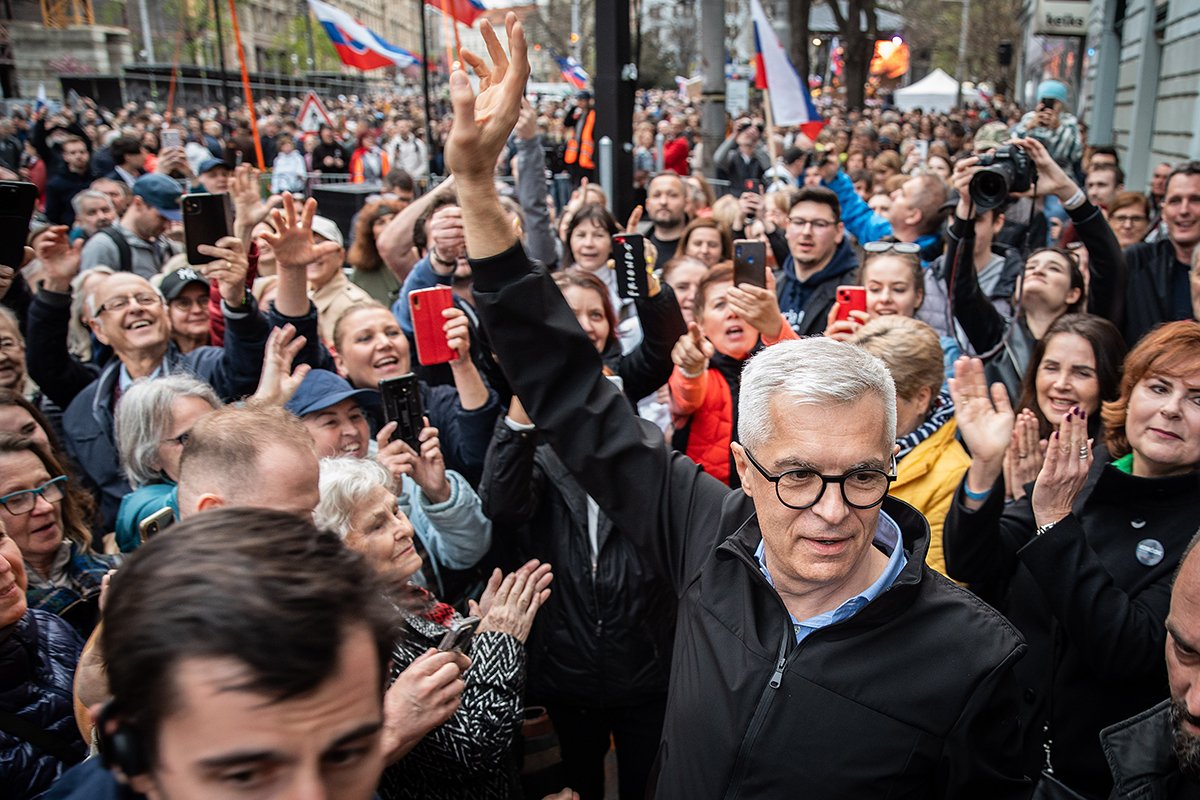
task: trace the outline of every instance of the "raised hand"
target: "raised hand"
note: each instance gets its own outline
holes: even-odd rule
[[[523,141],[529,141],[534,139],[538,134],[537,120],[538,118],[537,112],[527,98],[522,99],[520,114],[514,132],[517,138]]]
[[[1045,461],[1033,489],[1031,503],[1036,523],[1040,526],[1057,522],[1071,513],[1074,501],[1085,483],[1093,461],[1092,440],[1088,438],[1086,411],[1076,406],[1065,414],[1059,429],[1052,434],[1047,447]]]
[[[306,337],[297,334],[294,326],[289,323],[280,328],[273,328],[268,336],[259,385],[254,395],[248,399],[248,403],[258,406],[283,406],[291,399],[311,368],[308,364],[301,364],[292,369],[291,365],[306,343]]]
[[[309,198],[297,213],[296,200],[289,194],[285,194],[282,201],[282,210],[276,208],[270,212],[275,233],[263,232],[262,237],[275,253],[278,269],[303,269],[325,256],[337,252],[341,245],[331,241],[315,242],[312,230],[312,221],[318,204],[315,199]]]
[[[383,748],[388,764],[398,760],[428,733],[448,720],[458,709],[465,684],[462,676],[470,665],[470,659],[455,651],[439,651],[431,648],[416,659],[401,672],[384,696],[384,719]]]
[[[865,312],[851,309],[848,319],[840,320],[836,319],[838,310],[836,302],[830,309],[827,319],[827,326],[823,334],[825,337],[840,341],[846,341],[864,325],[869,321],[869,315]]]
[[[728,307],[741,318],[750,324],[763,336],[772,340],[778,339],[785,321],[782,315],[774,289],[773,273],[767,270],[767,288],[758,287],[750,284],[738,284],[731,288],[726,295]]]
[[[1013,499],[1022,499],[1025,495],[1025,485],[1035,480],[1041,469],[1047,444],[1045,440],[1039,440],[1039,430],[1037,417],[1028,409],[1023,409],[1017,416],[1011,442],[1005,454],[1004,467],[1005,483],[1008,496]]]
[[[217,282],[223,299],[231,307],[240,307],[245,303],[246,281],[249,265],[246,247],[242,240],[233,235],[220,238],[215,245],[199,244],[196,250],[205,255],[213,256],[216,260],[202,266],[202,270],[207,280]]]
[[[485,19],[480,28],[492,63],[490,68],[482,58],[465,48],[461,49],[461,57],[480,79],[480,93],[475,97],[466,74],[459,65],[450,75],[451,100],[454,108],[453,126],[445,148],[445,160],[448,167],[462,181],[490,182],[496,161],[518,119],[526,83],[530,73],[524,29],[513,12],[508,12],[505,22],[512,58],[506,55],[491,25]]]
[[[470,324],[465,312],[456,307],[443,310],[442,314],[446,321],[443,327],[449,346],[458,353],[457,362],[461,364],[470,359]]]
[[[15,265],[0,265],[0,298],[6,296],[15,278],[17,270],[24,267],[27,264],[35,257],[35,253],[33,249],[29,247],[25,247],[21,264]]]
[[[706,339],[696,323],[692,321],[688,327],[688,332],[677,341],[672,350],[671,357],[674,364],[687,376],[697,376],[708,368],[709,361],[715,353],[715,346]]]
[[[480,605],[469,600],[469,608],[472,614],[483,614],[478,632],[496,631],[510,634],[523,643],[528,636],[534,619],[542,603],[550,596],[549,586],[553,579],[550,565],[533,560],[503,578],[490,597],[482,597]],[[497,569],[489,582],[490,589],[497,576]],[[487,602],[487,611],[484,612],[483,600]]]
[[[1070,199],[1080,188],[1051,156],[1043,143],[1032,136],[1024,138],[1012,139],[1010,143],[1026,151],[1036,166],[1038,173],[1038,181],[1036,189],[1039,195],[1053,194],[1063,201]]]
[[[79,241],[72,245],[69,240],[69,228],[64,225],[51,226],[37,242],[36,253],[42,264],[45,288],[51,291],[62,292],[69,292],[71,282],[80,271],[80,258],[83,242]]]
[[[403,475],[409,475],[431,503],[442,503],[449,499],[451,492],[437,429],[429,425],[429,419],[425,417],[425,427],[419,433],[420,452],[415,451],[410,445],[401,440],[389,441],[396,428],[396,422],[390,422],[379,431],[376,438],[378,449],[376,460],[388,470],[397,486],[401,484]]]
[[[955,212],[957,218],[965,220],[973,219],[976,215],[974,206],[970,199],[969,185],[975,174],[979,171],[978,158],[974,156],[960,160],[955,163],[951,181],[958,194],[958,200]]]
[[[273,195],[264,201],[261,195],[260,188],[261,172],[248,163],[243,163],[234,170],[230,183],[230,193],[235,212],[235,234],[248,245],[251,233],[254,227],[268,218],[272,209],[281,207],[283,200],[281,195]]]
[[[1004,455],[1011,440],[1015,423],[1015,416],[1004,385],[997,383],[988,388],[981,360],[963,356],[955,363],[955,376],[948,381],[951,395],[955,405],[955,415],[959,431],[972,457],[972,461],[966,476],[967,488],[974,492],[988,492],[1003,472]],[[968,504],[977,507],[983,502],[968,499]]]

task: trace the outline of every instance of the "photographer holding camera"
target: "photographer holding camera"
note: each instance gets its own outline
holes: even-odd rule
[[[1112,319],[1117,281],[1124,269],[1122,251],[1099,208],[1089,203],[1083,190],[1073,181],[1038,139],[1017,139],[982,158],[972,157],[957,162],[952,180],[959,195],[940,277],[946,281],[952,316],[967,336],[972,351],[981,355],[995,354],[997,358],[984,358],[990,381],[1001,381],[1015,402],[1035,344],[1057,318],[1064,314],[1087,311]],[[1035,196],[1055,196],[1067,210],[1090,257],[1086,275],[1075,252],[1052,247],[1036,248],[1025,260],[1015,302],[1015,318],[1007,318],[991,303],[969,258],[974,249],[976,231],[973,221],[979,213],[1002,208],[1009,198],[1028,194],[1031,189]]]
[[[1034,111],[1027,112],[1011,133],[1015,138],[1032,137],[1043,144],[1054,161],[1065,170],[1073,170],[1080,161],[1083,153],[1083,143],[1077,118],[1067,111],[1068,89],[1061,81],[1045,80],[1039,84],[1037,94],[1037,105]]]
[[[734,133],[720,145],[714,154],[714,162],[718,178],[729,182],[730,194],[737,198],[744,192],[759,192],[765,174],[771,166],[770,159],[763,141],[764,129],[762,123],[754,123],[748,118],[742,118],[735,124]]]

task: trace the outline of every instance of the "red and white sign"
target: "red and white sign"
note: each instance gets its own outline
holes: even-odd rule
[[[318,97],[314,92],[309,91],[297,117],[297,121],[300,129],[306,132],[317,132],[323,125],[333,127],[333,122],[328,112]]]

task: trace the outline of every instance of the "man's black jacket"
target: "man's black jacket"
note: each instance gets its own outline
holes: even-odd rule
[[[530,415],[578,481],[637,548],[650,567],[664,574],[680,598],[667,716],[659,756],[658,798],[744,797],[864,798],[868,797],[975,798],[1024,797],[1029,788],[1019,769],[1018,695],[1011,668],[1025,649],[1016,630],[978,599],[931,572],[923,563],[930,533],[924,519],[909,506],[889,498],[883,509],[900,524],[909,563],[893,585],[849,620],[816,631],[797,646],[787,609],[757,568],[753,553],[761,539],[752,499],[703,473],[691,460],[668,450],[657,427],[637,421],[625,398],[600,373],[598,357],[551,278],[516,246],[500,255],[473,262],[477,305],[504,371]]]
[[[1152,243],[1144,242],[1132,245],[1124,251],[1127,273],[1123,288],[1124,305],[1121,316],[1112,318],[1121,330],[1127,344],[1131,347],[1142,337],[1159,324],[1177,319],[1174,308],[1175,270],[1186,270],[1177,259],[1174,246],[1169,239],[1164,238]]]

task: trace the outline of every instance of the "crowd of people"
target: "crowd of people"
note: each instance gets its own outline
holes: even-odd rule
[[[710,159],[700,144],[698,108],[671,91],[640,92],[631,137],[638,208],[619,220],[595,177],[592,98],[528,98],[525,30],[509,14],[506,47],[485,22],[488,59],[463,51],[479,90],[457,69],[430,125],[410,97],[331,100],[335,125],[305,134],[286,100],[264,102],[254,140],[246,113],[215,108],[14,110],[0,125],[0,178],[35,183],[39,197],[22,264],[0,266],[0,777],[4,797],[606,798],[780,797],[1099,798],[1200,796],[1200,442],[1200,162],[1159,164],[1146,191],[1125,186],[1117,148],[1090,145],[1059,81],[1042,82],[1031,110],[996,103],[942,114],[831,105],[818,137],[737,117]],[[188,194],[227,194],[234,218],[228,237],[185,243],[181,218]],[[423,364],[410,297],[447,286],[453,299],[438,323],[450,360]],[[327,217],[307,189],[328,174],[376,189],[352,221]],[[631,295],[618,277],[613,237],[637,233],[645,238],[647,291]],[[424,417],[408,437],[382,395],[410,374]],[[734,251],[758,241],[766,255],[765,286],[746,281]],[[557,196],[550,175],[570,174],[570,196]]]

